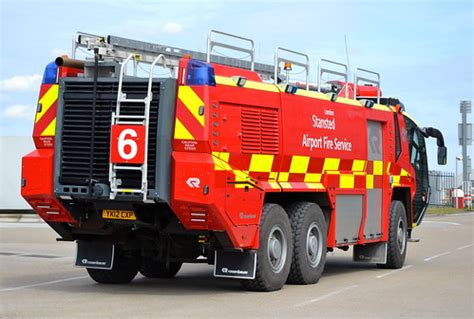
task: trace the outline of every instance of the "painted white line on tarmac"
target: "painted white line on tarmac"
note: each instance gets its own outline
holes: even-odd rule
[[[426,220],[428,221],[424,221],[424,223],[429,223],[442,224],[446,224],[456,226],[461,226],[461,224],[459,223],[453,222],[437,221],[432,221]]]
[[[57,280],[46,282],[35,284],[22,286],[6,288],[0,289],[0,293],[5,292],[15,291],[25,289],[43,286],[55,284],[65,282],[89,278],[89,276],[78,276],[80,277],[75,277]]]
[[[474,246],[474,244],[470,244],[468,245],[467,245],[456,248],[456,250],[462,250],[466,248],[468,248]]]
[[[3,229],[12,228],[47,228],[50,226],[49,225],[43,222],[33,222],[29,223],[23,222],[0,222],[0,228],[5,228]]]
[[[376,276],[376,279],[379,279],[393,274],[410,268],[414,266],[412,265],[407,265],[402,268],[391,271],[380,275]]]
[[[358,287],[358,285],[352,285],[332,292],[321,296],[317,298],[312,299],[304,302],[293,305],[293,308],[301,307],[324,300],[331,297],[351,289]]]
[[[448,251],[449,252],[446,252],[439,254],[429,257],[425,258],[424,261],[430,261],[436,258],[452,253]]]

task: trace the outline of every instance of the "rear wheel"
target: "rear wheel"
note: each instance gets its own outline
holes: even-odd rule
[[[138,272],[138,265],[134,259],[122,257],[116,256],[115,255],[112,269],[108,270],[100,269],[87,268],[87,272],[92,279],[98,283],[105,284],[122,284],[131,282],[134,279]]]
[[[280,205],[267,203],[264,206],[261,218],[259,239],[260,245],[257,254],[256,277],[252,280],[242,280],[241,283],[247,290],[256,291],[272,291],[281,289],[287,280],[290,269],[293,247],[290,222],[285,210]]]
[[[165,262],[157,261],[150,258],[143,258],[140,267],[139,272],[144,276],[148,278],[171,278],[175,276],[179,271],[182,265],[182,262],[170,262],[168,268]]]
[[[403,267],[406,258],[407,244],[407,240],[408,236],[407,231],[407,219],[405,207],[401,201],[395,200],[391,202],[390,212],[389,233],[389,238],[387,250],[387,260],[385,264],[376,264],[380,268],[397,269]]]
[[[318,282],[323,272],[326,259],[326,240],[327,228],[325,219],[322,211],[317,204],[309,202],[297,202],[287,206],[287,211],[290,217],[293,236],[293,255],[291,268],[287,283],[298,284],[313,284]]]

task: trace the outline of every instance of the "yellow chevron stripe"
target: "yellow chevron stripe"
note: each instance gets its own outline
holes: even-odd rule
[[[306,173],[308,168],[310,157],[308,156],[296,156],[296,155],[292,157],[290,168],[290,173]]]
[[[37,123],[46,113],[58,98],[59,86],[56,84],[51,86],[47,92],[42,96],[38,103],[42,105],[41,110],[41,111],[36,113],[35,123]]]
[[[40,135],[43,136],[54,136],[55,134],[56,122],[56,118],[54,118],[51,122],[46,128]]]
[[[271,172],[274,156],[272,155],[252,154],[249,171],[254,172]]]
[[[190,87],[186,86],[180,86],[178,92],[178,97],[181,101],[196,119],[204,128],[205,120],[204,115],[199,115],[199,108],[205,104],[201,99]]]
[[[178,118],[176,118],[175,125],[175,129],[174,138],[177,139],[193,140],[195,139],[193,136],[182,123]]]
[[[259,82],[248,80],[247,80],[244,86],[244,88],[254,89],[259,90],[277,93],[279,92],[279,89],[275,86],[276,85]],[[231,78],[229,77],[219,76],[215,76],[216,83],[219,85],[233,86],[236,87],[237,85],[235,81]]]

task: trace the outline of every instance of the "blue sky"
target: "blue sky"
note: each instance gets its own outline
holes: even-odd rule
[[[315,71],[319,57],[346,62],[344,35],[347,36],[351,67],[364,67],[381,72],[383,94],[400,98],[420,125],[437,127],[443,131],[449,148],[449,167],[437,167],[435,141],[429,141],[430,169],[454,171],[454,155],[461,153],[457,142],[457,124],[460,120],[459,103],[460,99],[473,99],[473,1],[447,1],[259,1],[129,1],[107,0],[85,1],[22,1],[0,0],[0,135],[30,135],[41,76],[45,65],[63,52],[69,54],[73,32],[80,31],[103,35],[111,34],[202,51],[206,50],[206,37],[209,29],[216,29],[245,36],[256,40],[257,61],[271,63],[275,47],[281,46],[308,53]],[[317,81],[313,71],[312,80]]]

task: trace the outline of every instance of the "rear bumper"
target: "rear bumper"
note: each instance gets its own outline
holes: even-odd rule
[[[54,173],[54,149],[39,149],[30,153],[22,158],[22,180],[21,195],[29,204],[41,218],[47,222],[57,222],[76,223],[76,221],[55,196],[53,187]]]

